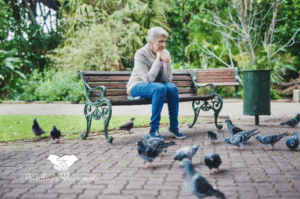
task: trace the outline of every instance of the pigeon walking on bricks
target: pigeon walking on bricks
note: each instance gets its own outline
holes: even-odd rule
[[[219,165],[220,166],[222,162],[220,157],[219,154],[218,154],[214,152],[210,152],[212,153],[207,153],[204,157],[204,162],[206,166],[210,169],[210,173],[209,171],[208,175],[211,175],[211,170],[212,168],[216,168],[218,173],[220,173],[219,169]]]
[[[287,125],[291,127],[295,127],[299,124],[300,114],[300,113],[298,113],[295,118],[289,120],[285,122],[280,123],[280,125],[283,125],[281,126],[286,125]]]
[[[211,143],[215,143],[216,139],[217,141],[219,137],[219,133],[215,131],[208,131],[207,134],[208,132],[208,137],[211,142]]]
[[[54,143],[55,139],[58,139],[57,144],[59,141],[59,139],[61,135],[61,131],[57,129],[55,125],[53,125],[53,127],[50,133],[51,138],[52,136],[53,142],[51,143]]]
[[[225,195],[221,192],[213,188],[211,185],[200,173],[196,172],[195,168],[190,159],[186,158],[185,158],[181,161],[183,162],[184,170],[183,177],[184,181],[184,185],[186,189],[189,193],[191,193],[200,199],[204,198],[208,196],[216,196],[216,197],[221,199],[225,199]]]
[[[117,129],[119,130],[127,130],[130,134],[130,131],[133,127],[133,120],[136,118],[133,117],[130,119],[131,120],[126,122]]]
[[[47,134],[46,133],[40,126],[37,121],[37,118],[35,118],[33,122],[32,129],[32,130],[36,137],[35,139],[36,139],[38,135],[39,137],[38,139],[40,139],[40,136],[43,134]]]
[[[269,146],[269,147],[268,151],[272,145],[272,149],[271,150],[275,149],[274,148],[274,144],[284,137],[288,136],[289,135],[291,134],[285,133],[283,134],[274,135],[260,136],[256,136],[256,140],[257,140],[263,144]]]
[[[143,141],[141,140],[137,140],[137,147],[138,153],[141,157],[143,159],[148,162],[148,164],[145,168],[144,166],[143,169],[147,169],[148,167],[153,166],[153,162],[154,160],[160,153],[165,152],[167,151],[163,149],[161,149],[155,148],[148,145],[144,145]]]
[[[227,119],[225,121],[227,124],[228,129],[231,134],[234,135],[239,132],[244,131],[242,129],[234,125],[231,120]]]
[[[182,159],[187,158],[191,160],[192,160],[192,158],[196,153],[199,147],[199,145],[195,145],[197,146],[189,147],[184,147],[177,150],[176,153],[173,158],[175,162],[177,160],[182,161]]]
[[[299,133],[295,132],[287,139],[286,144],[286,146],[292,150],[297,149],[299,145],[299,139],[298,134]]]
[[[253,129],[255,130],[248,131],[244,131],[237,133],[231,137],[226,137],[224,141],[227,143],[238,146],[238,149],[242,150],[243,144],[254,135],[258,134],[260,132],[256,132],[257,129]]]
[[[171,141],[166,141],[162,139],[154,137],[150,137],[150,136],[145,134],[144,137],[143,136],[146,145],[160,149],[166,148],[173,145],[176,145],[176,143]]]

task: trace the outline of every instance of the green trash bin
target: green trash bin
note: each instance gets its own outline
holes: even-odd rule
[[[270,71],[268,70],[244,70],[243,73],[244,94],[243,99],[243,114],[246,115],[254,115],[255,117],[255,124],[259,126],[259,115],[270,115]]]

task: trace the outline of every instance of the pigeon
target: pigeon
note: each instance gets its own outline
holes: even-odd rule
[[[217,141],[219,137],[219,133],[215,131],[208,131],[207,134],[208,132],[208,137],[211,142],[211,143],[215,143],[216,139]]]
[[[184,180],[184,185],[186,189],[189,193],[191,193],[200,199],[204,198],[208,196],[216,196],[216,197],[221,199],[225,199],[225,195],[221,192],[213,188],[209,182],[199,173],[195,171],[194,165],[192,163],[190,159],[186,158],[185,158],[181,161],[183,162],[184,170],[183,178]]]
[[[299,145],[299,138],[297,132],[295,132],[287,139],[286,144],[286,146],[292,150],[297,149]]]
[[[119,130],[127,130],[130,134],[130,131],[133,127],[133,120],[136,118],[133,117],[130,119],[131,120],[126,122],[117,129]]]
[[[138,153],[141,157],[143,159],[148,162],[148,164],[145,168],[144,166],[143,169],[147,169],[149,166],[153,166],[153,162],[154,160],[160,153],[165,152],[167,151],[163,149],[161,149],[155,148],[151,146],[147,145],[144,145],[143,141],[141,140],[137,140],[137,147]]]
[[[234,135],[239,132],[244,131],[242,129],[232,124],[232,121],[228,119],[226,119],[225,121],[227,124],[227,128],[228,126],[229,132],[233,135]]]
[[[46,134],[46,133],[39,125],[37,121],[37,118],[35,118],[33,122],[32,129],[33,133],[36,135],[36,139],[38,135],[39,137],[38,139],[40,139],[41,134],[42,136],[42,134]]]
[[[55,125],[54,125],[50,133],[51,138],[52,136],[53,142],[51,143],[54,143],[55,139],[58,139],[57,143],[58,141],[59,143],[59,139],[61,135],[61,131],[57,129]]]
[[[173,158],[175,162],[177,160],[181,161],[183,158],[187,158],[191,160],[192,160],[192,158],[196,153],[199,147],[199,145],[195,145],[197,146],[189,147],[184,147],[177,150],[176,153]]]
[[[253,129],[255,130],[248,131],[244,131],[237,133],[231,137],[226,137],[224,141],[227,143],[238,146],[238,149],[242,150],[243,144],[254,135],[258,134],[260,132],[256,132],[257,129]]]
[[[263,144],[268,145],[270,148],[272,145],[272,149],[271,150],[275,149],[274,148],[274,144],[284,137],[288,136],[289,135],[288,133],[284,133],[284,134],[273,135],[261,136],[256,136],[256,140],[257,140]]]
[[[220,157],[217,153],[213,152],[209,153],[207,153],[204,157],[204,162],[206,166],[210,169],[210,172],[207,174],[209,175],[211,174],[211,170],[212,168],[216,168],[218,172],[219,173],[220,173],[219,169],[219,165],[220,166],[222,162]]]
[[[300,113],[298,113],[295,118],[289,120],[285,122],[280,123],[280,125],[283,125],[281,126],[286,125],[287,125],[291,127],[295,127],[299,124],[300,114]]]
[[[154,137],[150,137],[150,136],[145,134],[144,137],[143,136],[146,145],[151,146],[155,148],[162,149],[162,148],[166,148],[173,145],[176,145],[176,143],[171,141],[166,141],[163,139],[158,138]]]

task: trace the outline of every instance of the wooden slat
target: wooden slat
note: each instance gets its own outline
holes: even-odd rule
[[[236,82],[235,79],[206,79],[204,80],[198,80],[196,81],[200,83],[207,82]]]
[[[192,81],[192,77],[189,75],[181,75],[175,76],[174,74],[172,81]]]
[[[117,97],[110,97],[106,98],[111,102],[112,105],[136,105],[147,104],[151,104],[151,100],[127,100],[127,96],[119,96]],[[213,98],[215,96],[208,95],[202,96],[198,96],[195,94],[180,94],[179,96],[179,100],[180,102],[198,100],[208,100]],[[92,97],[91,100],[93,102],[97,99],[99,98],[97,97]],[[167,101],[168,100],[165,100],[165,104]]]
[[[215,74],[210,74],[200,73],[202,74],[197,74],[197,78],[200,77],[198,78],[205,77],[235,77],[235,74],[231,73],[232,74],[223,74],[225,73],[221,74],[222,73],[218,74],[217,73]]]
[[[105,82],[101,83],[91,83],[89,84],[91,88],[95,88],[99,86],[105,86],[107,90],[108,89],[126,89],[127,82],[123,83],[112,83],[114,82],[108,83],[109,82]]]
[[[131,76],[87,76],[85,77],[87,82],[113,82],[124,81],[128,81],[130,77]]]
[[[106,96],[123,96],[123,95],[127,96],[127,92],[124,88],[123,90],[107,90],[106,92]],[[194,89],[188,88],[181,88],[183,89],[178,89],[180,94],[183,93],[194,93],[195,91]],[[101,92],[102,91],[93,91],[90,93],[90,97],[95,97],[100,96]]]
[[[212,83],[217,86],[236,86],[240,84],[237,82],[210,82],[211,83]],[[209,84],[209,82],[208,83],[197,83],[197,85],[203,86],[207,84]]]
[[[222,72],[229,71],[235,71],[235,69],[233,68],[210,68],[208,69],[197,69],[197,71],[209,72],[214,71],[224,71]]]
[[[175,84],[177,87],[192,87],[193,86],[193,82],[191,81],[172,81],[171,83]]]

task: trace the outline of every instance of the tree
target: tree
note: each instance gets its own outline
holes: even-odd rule
[[[211,20],[205,19],[201,19],[214,26],[220,34],[221,34],[229,55],[229,63],[225,61],[215,54],[211,45],[207,42],[199,43],[195,40],[191,45],[195,45],[205,53],[216,58],[226,66],[229,67],[234,67],[236,62],[240,62],[243,68],[247,67],[253,69],[270,69],[272,72],[285,65],[277,60],[277,54],[295,43],[295,37],[300,30],[300,28],[298,28],[290,39],[284,44],[274,40],[274,34],[278,31],[276,28],[276,21],[279,10],[283,0],[278,0],[269,4],[269,6],[262,7],[258,2],[250,1],[235,0],[231,2],[229,8],[223,12],[218,12],[217,7],[213,10],[203,9],[203,11],[208,12],[212,16]],[[272,73],[273,80],[280,80],[280,77],[276,73]],[[272,13],[271,23],[268,26],[267,19],[269,13]],[[232,51],[239,48],[239,53],[235,53]],[[288,67],[291,68],[290,64]]]

